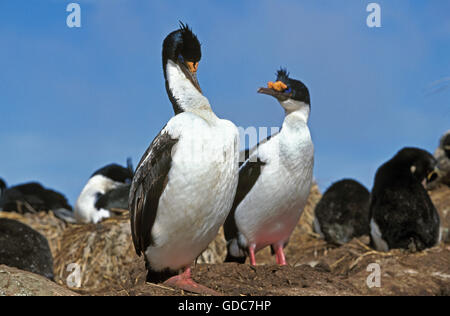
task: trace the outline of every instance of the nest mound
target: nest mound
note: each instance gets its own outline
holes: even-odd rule
[[[119,287],[126,284],[130,281],[124,277],[127,267],[136,257],[136,255],[131,236],[131,229],[128,214],[125,214],[118,217],[114,217],[97,224],[72,225],[67,228],[61,238],[61,250],[55,258],[55,280],[59,283],[81,293],[91,293],[103,290],[111,286]],[[79,272],[79,278],[73,280],[74,274]]]

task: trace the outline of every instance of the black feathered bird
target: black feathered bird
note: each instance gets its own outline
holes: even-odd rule
[[[52,210],[56,213],[60,212],[71,213],[72,209],[64,195],[53,190],[45,188],[39,183],[33,182],[18,185],[8,188],[3,180],[3,184],[0,184],[2,194],[0,200],[0,209],[7,212],[26,213],[40,211],[48,211]]]
[[[0,263],[12,267],[38,274],[52,280],[54,276],[53,269],[53,260],[47,239],[42,235],[28,226],[17,221],[4,218],[0,218]]]
[[[378,250],[385,251],[396,248],[409,249],[413,251],[432,247],[439,242],[440,234],[440,221],[438,213],[422,183],[424,180],[433,181],[437,177],[436,168],[437,161],[429,152],[416,148],[403,148],[393,158],[381,166],[377,171],[371,197],[370,212],[370,220],[372,245]]]
[[[369,235],[369,213],[370,193],[363,185],[356,181],[351,179],[344,179],[333,184],[328,188],[315,208],[315,214],[314,227],[316,232],[323,236],[326,241],[333,244],[342,245],[349,242],[352,238],[364,235]]]

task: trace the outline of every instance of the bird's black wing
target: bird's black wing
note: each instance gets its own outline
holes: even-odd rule
[[[172,161],[172,149],[178,140],[173,138],[163,129],[157,137],[153,141],[142,158],[136,170],[131,186],[129,198],[129,205],[132,236],[135,249],[138,255],[145,251],[152,243],[151,231],[156,218],[156,215],[160,198],[168,181],[167,177],[171,167]]]

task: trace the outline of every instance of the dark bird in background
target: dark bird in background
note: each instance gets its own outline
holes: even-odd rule
[[[126,167],[116,164],[110,164],[105,166],[94,172],[80,194],[75,205],[74,210],[76,221],[80,223],[97,223],[104,219],[112,217],[114,209],[128,209],[128,197],[134,172],[131,160],[129,157]]]
[[[214,113],[207,98],[202,93],[196,75],[201,55],[200,44],[197,37],[187,25],[181,24],[179,29],[169,34],[163,42],[163,67],[167,93],[176,115],[170,119],[145,152],[135,172],[130,192],[129,204],[132,235],[137,255],[144,255],[148,272],[147,282],[163,282],[167,285],[198,293],[218,294],[210,289],[198,284],[192,280],[190,266],[216,237],[228,214],[234,199],[238,177],[239,134],[235,125],[229,121],[218,118]]]
[[[439,176],[436,169],[437,161],[431,154],[424,150],[416,148],[403,148],[390,160],[381,166],[377,171],[371,197],[370,214],[371,239],[374,247],[380,251],[386,251],[397,248],[409,249],[413,251],[420,251],[436,245],[440,239],[440,219],[437,211],[424,187],[423,181],[432,182]]]
[[[288,242],[289,238],[298,222],[305,206],[311,189],[314,160],[314,148],[308,126],[308,121],[311,108],[309,89],[301,81],[290,78],[286,70],[282,69],[277,72],[276,82],[269,82],[267,88],[260,88],[257,92],[274,96],[285,111],[285,118],[280,132],[261,142],[253,149],[242,153],[250,156],[239,168],[239,181],[236,196],[231,210],[224,227],[225,238],[227,242],[227,253],[226,262],[233,262],[244,263],[248,255],[252,265],[256,264],[255,253],[267,246],[271,246],[272,252],[276,254],[276,262],[281,265],[287,265],[283,249]]]
[[[344,179],[331,185],[324,194],[315,209],[314,230],[319,234],[328,242],[337,245],[342,245],[352,240],[353,238],[365,235],[369,236],[370,231],[369,224],[369,213],[370,193],[363,185],[356,181],[351,179]]]
[[[6,212],[16,212],[21,214],[45,211],[53,211],[55,215],[63,219],[65,219],[72,216],[72,208],[69,204],[66,197],[60,193],[50,189],[44,188],[40,183],[34,182],[27,183],[7,188],[5,181],[0,179],[0,190],[1,194],[0,201],[0,209]]]
[[[0,217],[0,264],[2,264],[41,275],[49,279],[53,280],[54,276],[53,269],[53,260],[47,239],[42,235],[28,226],[17,221]]]
[[[6,190],[7,186],[5,181],[1,178],[0,179],[0,204],[2,199],[2,198]]]

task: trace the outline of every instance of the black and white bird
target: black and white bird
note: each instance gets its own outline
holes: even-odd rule
[[[91,176],[78,198],[74,208],[74,212],[77,222],[82,223],[97,223],[112,216],[111,209],[115,208],[120,209],[128,209],[128,199],[131,183],[133,176],[133,169],[130,158],[127,160],[127,168],[117,164],[110,164],[99,169]]]
[[[436,169],[436,159],[425,150],[407,147],[402,149],[390,160],[381,166],[377,171],[371,197],[370,214],[371,239],[374,247],[380,251],[387,251],[398,248],[409,249],[413,251],[419,251],[436,245],[440,239],[440,219],[437,211],[424,187],[424,181],[434,181],[438,175]]]
[[[50,248],[47,239],[42,235],[30,227],[24,224],[14,220],[4,218],[0,218],[0,264],[2,264],[41,275],[49,279],[53,280],[54,276],[53,267],[53,260]]]
[[[258,145],[257,149],[250,151],[250,156],[239,169],[239,182],[235,199],[224,229],[228,252],[226,262],[238,262],[243,263],[248,255],[252,266],[256,264],[255,253],[260,250],[270,245],[276,256],[277,263],[284,266],[286,262],[283,249],[299,220],[308,198],[312,183],[314,159],[314,148],[308,125],[308,120],[310,112],[310,96],[308,88],[300,81],[289,78],[287,71],[282,69],[277,74],[277,79],[275,83],[269,82],[268,88],[260,88],[258,92],[275,97],[279,102],[285,111],[285,118],[280,132]]]
[[[162,54],[164,75],[168,95],[176,114],[157,135],[143,156],[137,168],[133,180],[129,198],[133,241],[138,255],[144,254],[148,273],[147,278],[148,282],[160,282],[194,292],[211,293],[211,290],[194,282],[190,274],[190,265],[207,247],[216,236],[227,216],[233,202],[238,180],[239,135],[236,126],[229,121],[220,119],[212,111],[209,101],[202,93],[196,77],[196,73],[201,56],[200,42],[188,26],[181,24],[180,29],[169,34],[164,41]]]
[[[338,245],[342,245],[350,242],[353,238],[365,235],[369,236],[370,231],[369,224],[369,214],[370,194],[366,187],[352,179],[345,179],[334,183],[328,188],[315,208],[314,229],[316,233],[320,234],[327,242]]]
[[[25,183],[8,188],[4,180],[0,180],[0,189],[1,193],[0,198],[0,210],[7,212],[26,213],[31,213],[43,211],[53,211],[54,214],[62,219],[72,216],[72,208],[69,204],[67,198],[62,194],[51,189],[43,187],[40,183],[34,182]]]

